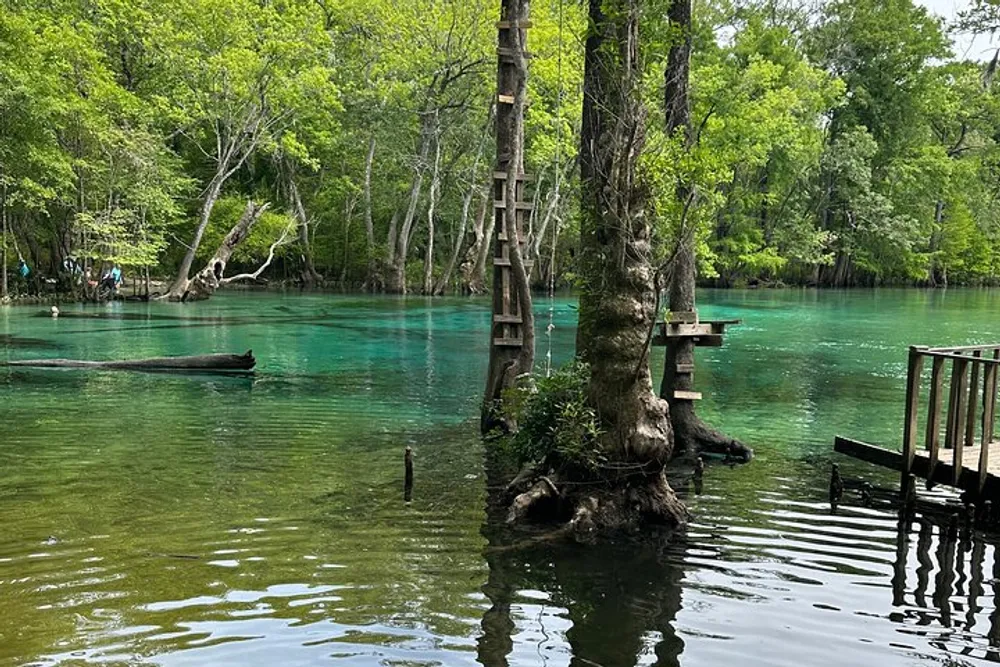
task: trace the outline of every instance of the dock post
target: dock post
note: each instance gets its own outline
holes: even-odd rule
[[[904,428],[903,441],[903,451],[901,477],[901,491],[905,492],[907,481],[911,473],[916,449],[919,391],[923,359],[922,352],[929,349],[925,346],[911,346],[909,350]]]
[[[404,460],[404,501],[408,503],[412,500],[413,483],[414,479],[413,470],[413,456],[411,447],[407,446],[405,449]]]

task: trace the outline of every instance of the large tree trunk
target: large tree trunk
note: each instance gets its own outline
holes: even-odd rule
[[[673,441],[668,404],[653,393],[647,353],[647,337],[655,314],[653,275],[651,264],[650,227],[645,217],[645,189],[637,180],[636,167],[645,139],[645,112],[641,100],[641,67],[638,49],[640,0],[590,0],[590,33],[586,42],[583,119],[581,138],[581,270],[583,277],[577,345],[579,357],[591,366],[588,400],[597,411],[603,430],[601,445],[612,462],[636,464],[645,514],[672,524],[684,522],[685,511],[666,481],[663,467],[672,455]]]
[[[498,61],[497,91],[499,96],[511,96],[512,102],[501,103],[497,111],[496,126],[497,163],[495,172],[505,174],[504,178],[494,180],[493,199],[505,202],[502,208],[494,207],[495,231],[493,242],[494,271],[493,322],[490,328],[490,357],[481,415],[481,430],[486,433],[498,428],[509,429],[502,407],[503,394],[532,373],[534,361],[534,319],[530,290],[522,246],[523,233],[518,203],[523,195],[524,153],[524,115],[527,81],[527,67],[524,55],[530,0],[501,0],[501,23],[498,27]]]
[[[689,392],[693,390],[694,375],[695,345],[693,338],[672,338],[668,343],[665,358],[665,366],[660,392],[661,397],[669,401],[678,451],[695,455],[706,450],[748,460],[752,453],[746,446],[708,426],[696,415],[693,400],[675,398],[677,391]],[[689,148],[692,142],[690,114],[689,77],[691,46],[691,0],[674,0],[668,12],[668,19],[679,37],[671,47],[665,72],[665,100],[667,132],[672,135],[677,132],[682,132]],[[681,221],[677,250],[675,254],[669,296],[669,310],[673,313],[695,313],[696,261],[693,225],[686,219]],[[687,183],[678,185],[676,195],[686,215],[694,195]]]
[[[653,393],[646,343],[655,314],[649,223],[645,216],[645,187],[637,181],[637,163],[645,141],[645,111],[641,99],[641,67],[638,44],[642,0],[589,0],[589,29],[585,53],[584,94],[581,139],[581,287],[577,353],[591,368],[586,398],[600,422],[601,432],[597,439],[602,461],[594,467],[571,465],[556,468],[554,474],[534,477],[537,481],[513,501],[507,521],[516,521],[555,506],[557,515],[579,539],[649,521],[675,526],[685,523],[688,514],[667,481],[665,467],[672,454],[673,440],[668,404]]]
[[[270,205],[266,203],[258,205],[252,201],[248,201],[247,206],[239,221],[228,233],[205,267],[192,279],[188,283],[187,289],[179,295],[171,294],[169,298],[173,300],[188,301],[208,299],[223,282],[226,266],[236,248],[249,234],[252,228]]]

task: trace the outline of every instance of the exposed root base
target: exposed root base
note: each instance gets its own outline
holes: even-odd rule
[[[532,523],[559,523],[559,532],[580,542],[590,542],[604,534],[622,531],[633,531],[648,523],[676,527],[685,525],[689,517],[686,507],[677,497],[667,480],[663,470],[656,474],[615,483],[611,481],[586,483],[565,480],[557,475],[540,475],[522,471],[508,488],[507,498],[513,497],[508,507],[506,521],[508,525]]]
[[[753,457],[753,450],[745,444],[717,430],[700,419],[691,408],[678,404],[671,410],[675,437],[675,457],[688,457],[693,459],[703,454],[708,454],[724,457],[727,462],[738,463],[749,463]]]

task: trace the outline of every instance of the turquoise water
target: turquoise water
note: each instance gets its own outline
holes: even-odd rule
[[[477,421],[486,357],[488,302],[311,295],[225,295],[202,304],[122,304],[67,307],[72,317],[42,317],[38,307],[0,308],[0,361],[43,356],[100,359],[254,349],[260,365],[252,377],[0,368],[0,664],[302,665],[329,662],[348,665],[834,665],[970,664],[1000,659],[1000,564],[990,535],[956,545],[926,518],[900,532],[886,502],[865,509],[853,494],[835,516],[824,501],[835,433],[893,445],[899,440],[906,345],[1000,341],[1000,293],[981,291],[790,291],[702,292],[702,317],[743,318],[721,349],[699,351],[698,388],[703,391],[702,414],[753,445],[758,456],[748,468],[711,467],[701,493],[681,489],[696,518],[685,536],[591,547],[532,542],[485,524],[485,486]],[[559,364],[573,354],[575,303],[563,298],[554,304],[553,359]],[[402,453],[409,444],[416,452],[414,502],[402,501]],[[846,475],[890,488],[895,475],[841,460]],[[548,324],[549,304],[539,303],[540,327]],[[539,360],[543,364],[548,341],[540,335]]]

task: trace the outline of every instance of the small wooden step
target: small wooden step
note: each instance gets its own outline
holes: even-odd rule
[[[692,391],[674,390],[674,399],[679,400],[689,400],[693,401],[702,399],[702,394],[699,392]]]
[[[527,29],[532,27],[532,21],[528,20],[525,20],[520,22],[508,21],[498,21],[495,26],[499,29],[509,29],[513,27],[517,27],[523,29]]]
[[[526,173],[516,175],[517,180],[526,182],[530,182],[534,180],[534,176]],[[493,174],[494,179],[504,181],[506,181],[507,177],[507,172],[503,171],[495,171]]]
[[[494,338],[493,341],[494,346],[501,347],[522,347],[524,342],[519,338]]]
[[[509,258],[495,257],[493,259],[493,266],[504,266],[508,267],[511,266],[511,262]],[[532,260],[524,260],[524,264],[525,268],[529,270],[533,267],[534,261]]]
[[[668,322],[672,324],[685,323],[693,324],[698,322],[698,315],[696,311],[680,311],[678,312],[673,312],[669,313],[669,318]]]
[[[506,60],[514,60],[516,53],[513,49],[504,47],[497,48],[497,53],[500,58]],[[522,55],[525,60],[529,60],[535,56],[529,52],[522,52]]]
[[[692,374],[695,370],[695,364],[680,364],[680,363],[676,365],[676,373],[681,374]]]
[[[529,211],[533,210],[534,206],[532,202],[516,202],[515,207],[516,210],[520,210]],[[506,209],[507,203],[503,200],[494,200],[494,207],[497,209]]]
[[[493,322],[497,324],[522,324],[522,319],[520,315],[515,315],[493,314]]]

